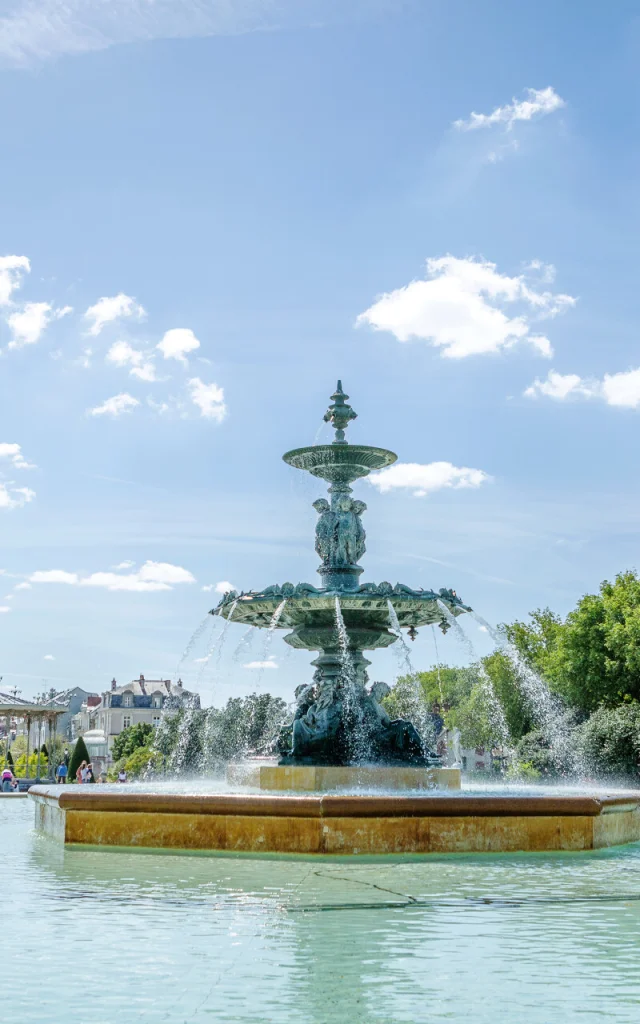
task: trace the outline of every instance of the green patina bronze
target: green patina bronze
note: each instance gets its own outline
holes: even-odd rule
[[[367,504],[352,498],[352,482],[395,463],[397,454],[382,448],[347,443],[344,430],[356,416],[339,381],[324,419],[336,429],[333,443],[295,449],[282,456],[285,462],[328,482],[329,500],[321,497],[312,504],[318,514],[315,549],[321,561],[318,571],[323,585],[318,588],[306,583],[273,585],[259,591],[226,593],[212,614],[262,628],[290,629],[284,639],[291,647],[318,652],[313,683],[297,687],[297,707],[293,723],[283,731],[279,745],[283,763],[344,764],[370,761],[432,763],[434,759],[410,722],[391,722],[380,704],[386,684],[376,683],[367,691],[367,660],[362,652],[387,647],[399,640],[390,618],[393,609],[399,628],[407,628],[412,639],[420,626],[437,623],[444,632],[448,627],[441,604],[454,616],[469,610],[452,590],[415,590],[403,584],[358,582],[363,570],[359,563],[366,550],[366,535],[361,518]]]

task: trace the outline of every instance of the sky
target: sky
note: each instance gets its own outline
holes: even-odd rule
[[[210,704],[259,689],[291,697],[294,686],[309,679],[309,653],[288,651],[281,636],[249,638],[233,623],[220,646],[220,623],[207,615],[227,586],[248,590],[286,581],[318,583],[312,504],[324,486],[281,462],[284,451],[331,438],[321,419],[339,377],[359,417],[349,428],[350,440],[388,447],[398,454],[397,464],[354,490],[367,503],[365,579],[454,590],[491,622],[511,621],[547,605],[563,615],[604,579],[638,565],[640,354],[638,331],[640,16],[636,3],[574,0],[515,5],[504,0],[351,0],[7,0],[0,14],[0,371],[3,380],[0,443],[0,686],[30,697],[45,687],[104,690],[112,678],[180,676]],[[411,651],[415,668],[469,660],[452,638],[422,630]],[[391,680],[403,667],[390,650],[372,656],[371,677]],[[490,651],[488,636],[472,622],[466,628],[478,654]]]

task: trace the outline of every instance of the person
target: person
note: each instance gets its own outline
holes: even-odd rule
[[[2,792],[11,792],[12,788],[12,782],[14,777],[11,768],[5,767],[2,772]]]
[[[66,784],[67,777],[68,773],[68,768],[65,762],[63,760],[59,765],[56,772],[57,780],[59,784]]]
[[[127,781],[127,774],[123,767],[119,772],[118,775],[118,782],[121,783],[126,783]]]
[[[89,764],[83,761],[83,766],[81,774],[82,778],[82,783],[87,784],[90,780],[91,769]]]
[[[92,763],[88,763],[86,771],[86,777],[85,782],[90,783],[95,783],[95,778],[93,770],[93,766]]]
[[[106,784],[108,780],[107,779],[107,773],[103,771],[102,771],[99,776],[98,783],[102,784]]]
[[[86,761],[83,760],[78,767],[76,771],[76,781],[79,785],[85,782],[84,772],[86,768]]]

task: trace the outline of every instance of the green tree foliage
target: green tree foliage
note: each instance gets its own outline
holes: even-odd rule
[[[12,753],[10,749],[6,751],[6,761],[7,765],[12,769],[14,765],[14,761]]]
[[[599,705],[614,706],[624,701],[640,699],[640,579],[634,570],[617,575],[614,584],[604,580],[597,595],[585,595],[563,621],[548,610],[533,612],[530,623],[516,622],[505,628],[509,639],[526,661],[546,678],[551,688],[570,705],[588,712],[595,710]]]
[[[128,757],[124,758],[119,763],[117,767],[119,772],[121,765],[126,772],[129,780],[133,780],[143,778],[150,774],[154,774],[160,770],[162,766],[162,756],[160,752],[149,746],[143,746],[135,749]]]
[[[597,775],[621,776],[626,775],[637,775],[640,762],[640,703],[633,701],[611,708],[603,706],[594,712],[590,717],[576,732],[576,744],[578,752],[582,758],[586,769]]]
[[[82,737],[79,737],[76,741],[72,750],[71,755],[68,772],[68,782],[75,782],[77,769],[83,761],[89,762],[90,760],[86,745]]]
[[[149,745],[154,730],[150,724],[142,723],[138,723],[124,729],[115,739],[113,745],[112,752],[114,760],[118,760],[129,757],[137,748]]]

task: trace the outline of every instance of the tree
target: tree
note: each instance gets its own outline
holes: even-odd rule
[[[157,771],[162,767],[162,757],[161,753],[150,746],[140,746],[134,750],[132,754],[121,762],[127,774],[128,779],[144,778],[148,773],[152,774]],[[118,764],[118,771],[120,767]]]
[[[12,755],[11,750],[7,750],[6,755],[6,762],[8,766],[8,767],[13,768],[14,764],[13,756]]]
[[[90,758],[83,738],[80,736],[75,743],[71,755],[68,771],[68,782],[76,782],[76,773],[78,768],[83,761],[89,762]]]
[[[562,697],[566,703],[587,712],[594,711],[600,704],[611,707],[624,701],[640,699],[640,579],[635,570],[617,574],[614,582],[603,581],[598,594],[585,594],[563,621],[547,609],[532,613],[530,624],[517,622],[505,627],[507,637],[525,661],[545,678],[551,689]]]
[[[124,757],[129,757],[137,748],[147,746],[154,731],[150,724],[142,723],[138,723],[124,729],[114,740],[112,752],[114,760],[119,760]]]
[[[640,704],[634,701],[625,703],[613,708],[602,707],[595,711],[585,723],[578,728],[576,735],[576,747],[586,769],[596,774],[614,776],[633,775],[637,776],[640,759]]]

